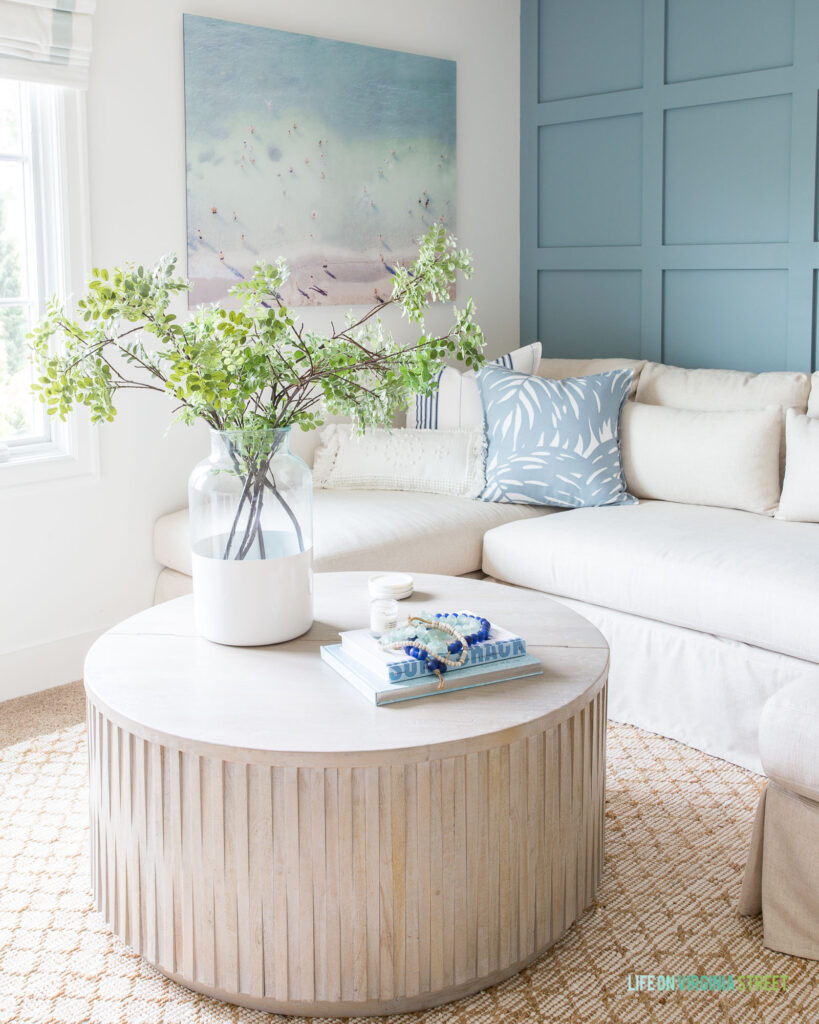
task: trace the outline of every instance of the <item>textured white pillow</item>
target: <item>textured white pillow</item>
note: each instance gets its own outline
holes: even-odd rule
[[[819,523],[819,418],[813,418],[788,409],[786,420],[786,466],[782,493],[776,517],[785,520]]]
[[[429,396],[417,395],[407,410],[406,424],[408,428],[453,430],[460,429],[484,429],[484,415],[475,372],[470,370],[462,372],[452,367],[444,367],[438,374],[438,389]],[[499,357],[489,362],[523,373],[536,374],[541,356],[541,342],[535,342]]]
[[[779,408],[726,412],[685,410],[632,402],[627,402],[621,417],[621,454],[628,490],[637,497],[737,509],[772,516],[779,500],[779,457],[781,412]]]
[[[359,435],[349,425],[333,424],[322,430],[322,443],[315,453],[313,476],[316,487],[335,489],[378,489],[415,491],[471,497],[477,497],[483,489],[485,478],[485,438],[483,430],[464,430],[368,429],[364,435]]]

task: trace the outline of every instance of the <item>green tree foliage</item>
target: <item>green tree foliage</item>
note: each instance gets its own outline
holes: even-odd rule
[[[26,341],[26,326],[24,309],[20,306],[0,306],[0,339],[4,340],[5,356],[5,372],[10,377],[15,375],[25,364],[28,355]],[[0,297],[6,298],[20,296],[22,287],[19,251],[14,242],[5,235],[6,214],[4,201],[0,196]]]
[[[26,340],[26,313],[23,305],[0,305],[0,438],[24,432],[28,424],[28,410],[25,398],[27,386],[18,375],[24,372],[28,355]],[[6,219],[5,201],[0,195],[0,298],[13,298],[19,296],[22,288],[20,254],[14,241],[7,236],[5,231]]]

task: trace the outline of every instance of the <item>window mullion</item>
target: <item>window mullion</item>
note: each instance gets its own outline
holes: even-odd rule
[[[0,153],[0,173],[21,179],[22,192],[16,230],[22,234],[19,242],[21,265],[27,280],[19,295],[0,298],[0,314],[12,329],[9,334],[15,354],[19,354],[20,332],[30,329],[45,311],[46,301],[55,295],[62,299],[82,285],[78,275],[89,263],[87,171],[84,141],[86,137],[84,98],[77,90],[20,82],[19,86],[20,154]],[[0,493],[4,488],[83,475],[96,472],[96,447],[88,416],[80,409],[65,423],[46,417],[42,404],[33,400],[30,408],[24,406],[24,377],[37,372],[29,361],[25,369],[15,357],[15,376],[0,380],[0,401],[8,393],[10,401],[9,437],[0,436]]]
[[[29,324],[32,328],[36,320],[45,313],[46,297],[63,291],[57,270],[59,259],[57,254],[62,252],[62,235],[61,212],[54,200],[54,189],[59,176],[53,172],[59,167],[54,145],[53,102],[47,102],[40,88],[30,84],[25,86],[23,94],[25,100],[27,152],[31,155],[27,163],[26,186],[28,191],[26,207],[29,254]],[[52,423],[41,404],[36,403],[37,433],[41,441],[52,441],[53,435]]]

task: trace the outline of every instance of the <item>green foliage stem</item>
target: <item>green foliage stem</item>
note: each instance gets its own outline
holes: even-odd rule
[[[429,394],[437,386],[436,375],[446,359],[456,359],[476,369],[483,361],[484,338],[471,299],[453,313],[453,323],[444,335],[425,331],[424,314],[433,301],[448,299],[458,271],[471,276],[472,258],[439,226],[429,230],[411,267],[397,267],[390,298],[359,316],[348,312],[344,326],[327,334],[307,330],[279,298],[288,273],[285,262],[258,262],[251,277],[230,289],[242,304],[237,311],[213,305],[199,307],[183,322],[169,310],[175,296],[190,289],[189,282],[176,275],[176,256],[168,255],[151,268],[129,265],[111,270],[95,268],[73,319],[55,299],[29,338],[38,370],[33,387],[49,413],[64,418],[77,405],[88,406],[96,423],[114,419],[116,392],[128,389],[154,390],[172,396],[179,420],[188,423],[201,418],[217,430],[260,430],[297,426],[307,429],[320,425],[327,413],[351,415],[360,427],[390,423],[415,393]],[[421,334],[417,343],[403,347],[385,327],[379,314],[388,306],[397,306]]]

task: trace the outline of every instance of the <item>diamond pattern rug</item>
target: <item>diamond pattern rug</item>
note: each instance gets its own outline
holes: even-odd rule
[[[383,1018],[391,1024],[536,1024],[787,1024],[819,1022],[819,963],[784,956],[763,948],[761,921],[737,917],[735,908],[761,779],[749,772],[669,740],[626,726],[609,726],[606,859],[599,899],[567,936],[522,974],[492,989],[433,1011]],[[177,1024],[296,1022],[224,1004],[192,993],[164,978],[110,934],[94,910],[89,890],[85,727],[73,725],[0,749],[0,1023],[7,1024]],[[787,975],[786,991],[634,991],[635,975],[714,975]]]

